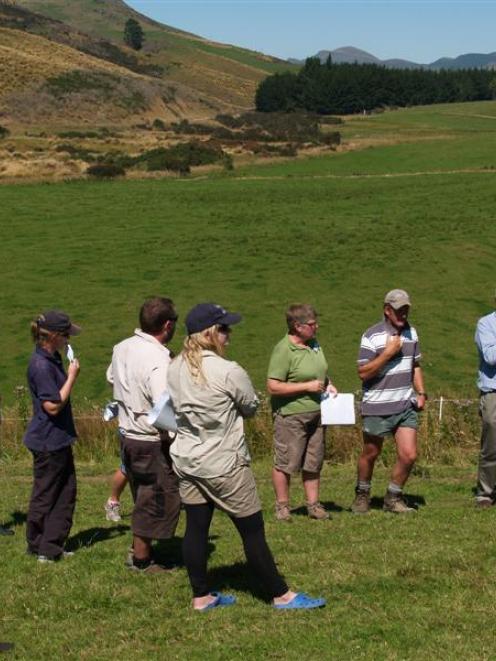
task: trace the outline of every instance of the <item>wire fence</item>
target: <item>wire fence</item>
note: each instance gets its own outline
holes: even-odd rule
[[[419,461],[426,463],[440,463],[454,465],[473,463],[477,460],[480,431],[480,422],[477,399],[446,397],[441,396],[428,401],[425,411],[419,417]],[[95,405],[75,410],[74,415],[79,438],[75,448],[77,458],[83,461],[99,462],[119,455],[116,421],[103,422],[101,409]],[[22,393],[15,406],[0,412],[0,458],[4,461],[14,460],[27,455],[22,440],[31,415],[30,402]],[[332,462],[343,463],[356,460],[362,446],[362,434],[360,420],[358,415],[356,425],[331,427],[327,432],[327,459]],[[270,456],[273,450],[273,429],[272,416],[268,399],[263,397],[260,410],[256,417],[246,422],[246,436],[253,458]],[[394,448],[392,444],[385,444],[382,459],[385,464],[394,460]],[[357,414],[360,402],[356,401]]]

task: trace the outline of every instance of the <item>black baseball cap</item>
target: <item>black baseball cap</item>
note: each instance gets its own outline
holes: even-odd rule
[[[81,327],[72,323],[69,316],[64,312],[56,310],[49,310],[40,315],[37,319],[36,322],[39,327],[46,330],[59,333],[66,333],[70,335],[78,335],[81,331]]]
[[[189,335],[200,332],[215,325],[225,325],[230,326],[239,323],[242,318],[240,314],[229,312],[221,306],[213,303],[200,303],[191,309],[186,316],[185,323],[187,331]]]

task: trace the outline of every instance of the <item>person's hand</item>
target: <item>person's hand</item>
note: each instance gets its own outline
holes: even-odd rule
[[[426,403],[427,399],[428,398],[424,395],[417,394],[417,410],[420,411],[424,410]]]
[[[74,360],[69,363],[67,370],[68,374],[68,378],[74,381],[76,380],[78,376],[80,371],[80,366],[79,361],[76,357]]]
[[[326,389],[326,392],[330,395],[336,396],[338,393],[338,391],[335,386],[331,383],[329,383]]]
[[[402,339],[400,335],[392,335],[388,337],[384,351],[388,357],[392,357],[396,355],[400,351],[402,347]]]
[[[307,392],[312,393],[320,393],[324,392],[325,388],[324,382],[317,379],[313,380],[306,383],[306,388]]]

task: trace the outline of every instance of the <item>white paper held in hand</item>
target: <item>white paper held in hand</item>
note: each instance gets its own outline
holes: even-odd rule
[[[69,362],[73,362],[75,358],[74,350],[70,344],[67,344],[67,346],[66,355]]]
[[[174,433],[177,431],[177,426],[175,414],[169,394],[166,390],[159,400],[147,415],[147,422],[151,425],[160,430],[164,430]]]
[[[355,415],[354,396],[352,393],[340,393],[335,396],[328,394],[324,395],[321,401],[321,411],[322,425],[354,425],[356,421]]]

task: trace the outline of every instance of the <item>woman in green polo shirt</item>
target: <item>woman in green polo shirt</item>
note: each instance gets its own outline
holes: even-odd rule
[[[328,376],[328,365],[323,352],[316,338],[318,328],[317,313],[310,304],[292,304],[285,313],[289,332],[274,348],[269,362],[267,387],[271,397],[271,403],[274,416],[274,440],[275,450],[272,476],[276,499],[276,520],[290,521],[289,489],[291,474],[301,470],[307,505],[308,515],[313,519],[326,520],[330,516],[319,501],[320,475],[324,459],[325,441],[324,429],[321,424],[320,405],[322,392],[337,393]]]

